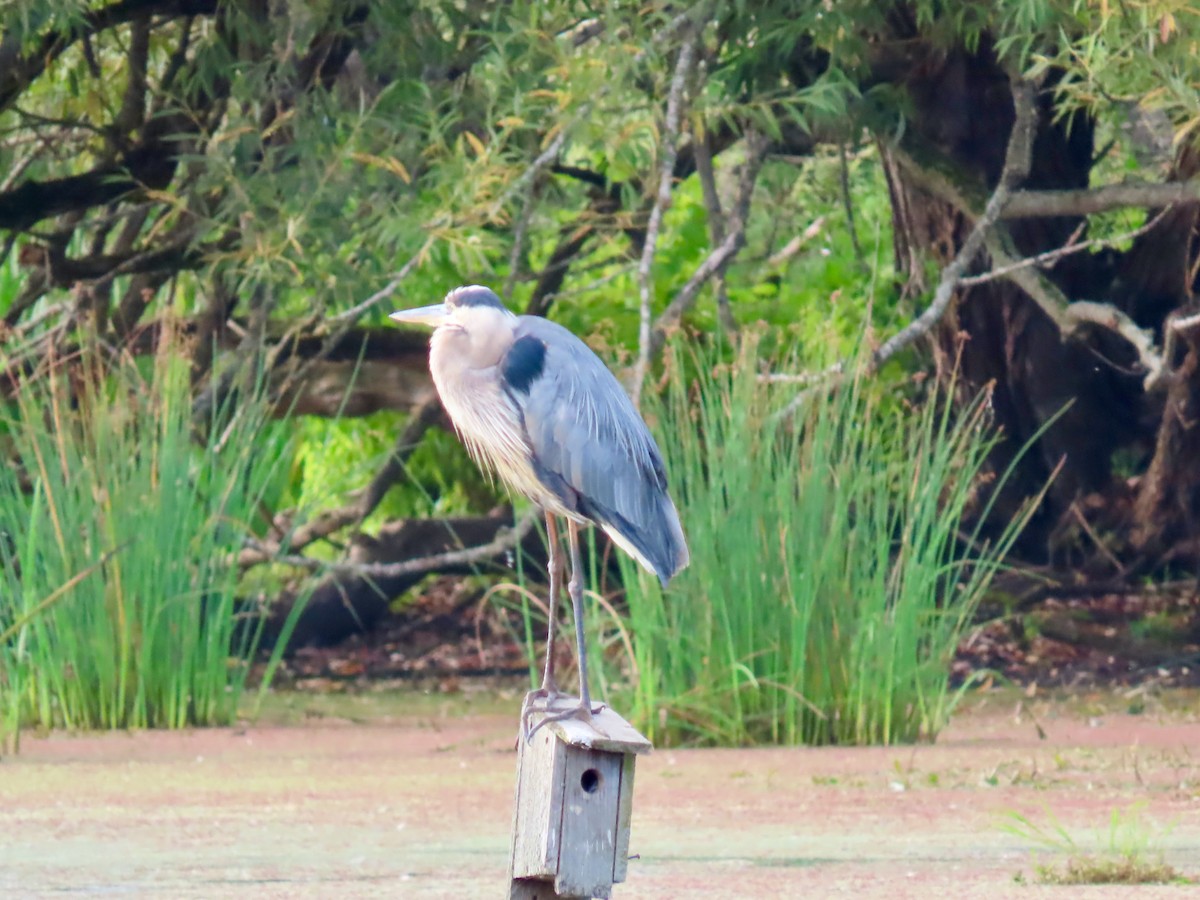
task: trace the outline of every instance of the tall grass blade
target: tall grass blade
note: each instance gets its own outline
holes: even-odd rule
[[[283,451],[264,436],[266,408],[253,384],[236,400],[214,410],[198,443],[192,416],[187,358],[169,332],[152,360],[113,359],[90,347],[71,362],[54,361],[16,387],[15,400],[0,412],[0,431],[13,464],[0,467],[0,725],[11,736],[22,726],[82,728],[172,727],[225,723],[234,719],[260,629],[238,626],[236,555]]]
[[[951,706],[950,661],[984,589],[1024,522],[1020,516],[989,546],[976,530],[965,542],[966,518],[992,440],[985,397],[955,412],[939,393],[916,408],[894,398],[874,380],[856,379],[811,390],[797,419],[776,415],[790,397],[758,378],[757,340],[747,336],[732,366],[702,356],[674,364],[665,397],[647,410],[657,429],[691,548],[692,564],[665,590],[631,561],[622,559],[634,660],[611,654],[605,679],[615,702],[630,707],[638,724],[658,743],[749,744],[893,743],[934,736],[945,724]]]

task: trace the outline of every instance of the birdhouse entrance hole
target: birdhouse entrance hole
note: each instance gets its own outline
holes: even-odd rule
[[[600,772],[593,768],[588,768],[581,774],[580,785],[584,792],[590,794],[594,793],[599,789],[602,780]]]

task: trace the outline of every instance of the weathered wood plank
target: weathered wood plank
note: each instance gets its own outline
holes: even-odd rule
[[[619,715],[605,706],[600,712],[592,714],[592,722],[587,722],[577,719],[568,719],[550,723],[543,730],[554,732],[564,743],[574,746],[611,752],[640,754],[650,752],[652,744]],[[566,709],[578,702],[574,698],[560,697],[552,707],[552,712]]]
[[[553,876],[557,873],[559,856],[560,818],[563,805],[565,746],[544,728],[529,741],[519,737],[518,786],[517,790],[512,863],[512,877],[519,878]]]
[[[564,777],[562,840],[555,889],[562,896],[597,898],[610,898],[618,825],[617,816],[623,756],[611,752],[574,748],[566,753]]]
[[[613,865],[612,882],[617,883],[623,882],[627,876],[632,816],[632,803],[635,765],[636,757],[630,753],[622,756],[618,802],[617,823],[617,837]]]

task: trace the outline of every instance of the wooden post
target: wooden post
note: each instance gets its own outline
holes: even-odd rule
[[[588,722],[572,719],[548,723],[528,742],[522,734],[518,739],[517,779],[510,875],[510,900],[555,900],[559,898],[610,898],[612,885],[625,879],[628,859],[635,757],[652,749],[649,741],[612,710],[605,707]],[[567,709],[578,700],[560,696],[549,712]],[[532,724],[537,724],[548,712],[540,711],[533,715]]]

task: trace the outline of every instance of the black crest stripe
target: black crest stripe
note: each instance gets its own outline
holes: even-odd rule
[[[464,307],[486,306],[503,309],[503,305],[498,296],[489,288],[478,285],[471,285],[458,288],[451,292],[447,299],[448,303],[455,306]]]

